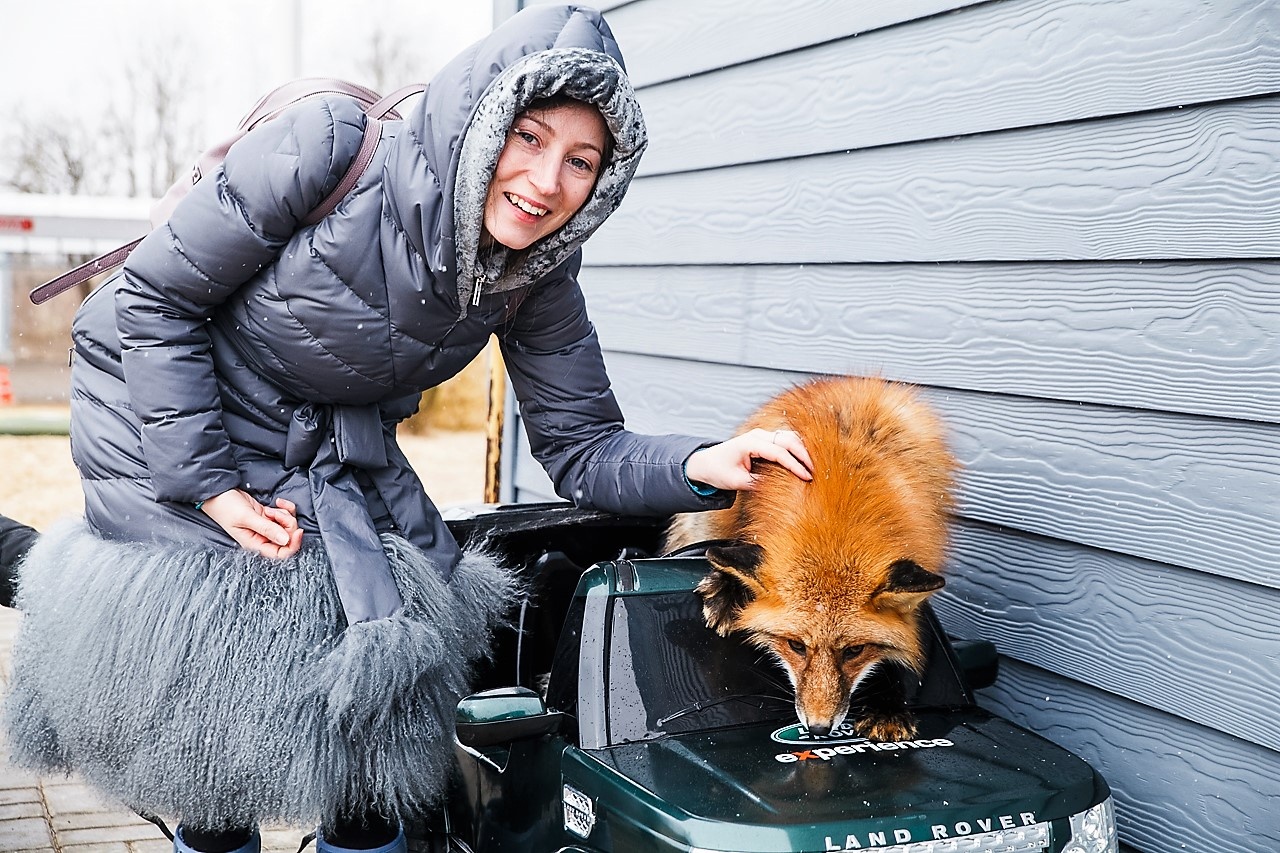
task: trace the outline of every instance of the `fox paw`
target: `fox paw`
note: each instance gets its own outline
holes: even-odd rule
[[[917,729],[914,717],[905,710],[901,712],[883,713],[863,716],[854,722],[853,727],[858,734],[873,741],[881,742],[904,741],[914,739]]]

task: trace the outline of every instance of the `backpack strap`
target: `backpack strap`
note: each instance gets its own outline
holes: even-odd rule
[[[427,87],[422,84],[408,84],[394,91],[372,103],[366,111],[369,116],[379,119],[385,118],[389,115],[393,118],[399,119],[399,115],[395,112],[395,108],[406,99],[415,95],[423,93]]]
[[[315,225],[331,213],[355,185],[364,174],[373,158],[380,141],[382,122],[370,115],[367,119],[360,148],[338,184],[302,222],[306,226]]]
[[[132,251],[144,239],[140,237],[105,254],[92,259],[36,287],[30,292],[29,297],[32,303],[39,305],[100,273],[121,265]]]
[[[367,118],[361,146],[342,179],[332,192],[303,220],[303,224],[308,226],[316,224],[330,214],[347,194],[351,191],[367,169],[373,158],[381,138],[382,119],[388,116],[399,119],[395,109],[403,100],[426,91],[423,84],[409,84],[398,89],[376,101],[365,110]]]

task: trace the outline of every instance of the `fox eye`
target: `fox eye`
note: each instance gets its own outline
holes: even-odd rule
[[[843,649],[842,654],[844,662],[850,661],[859,656],[866,646],[860,645],[848,646]]]
[[[803,656],[806,654],[806,646],[802,641],[791,639],[787,641],[792,651],[798,655]]]

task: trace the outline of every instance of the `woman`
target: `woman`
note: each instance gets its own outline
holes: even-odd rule
[[[610,32],[596,12],[581,7],[536,7],[514,17],[445,67],[406,121],[387,124],[375,161],[337,210],[313,227],[299,221],[337,182],[359,146],[364,120],[358,105],[338,97],[302,106],[250,133],[134,253],[122,273],[84,303],[75,323],[72,447],[86,493],[86,522],[46,531],[24,562],[19,605],[27,613],[17,646],[8,715],[14,757],[34,767],[71,769],[140,811],[180,816],[178,850],[256,850],[258,821],[320,822],[320,849],[403,849],[399,820],[436,800],[450,771],[452,710],[512,593],[508,575],[483,552],[461,552],[394,441],[394,425],[414,411],[420,392],[455,374],[497,333],[534,451],[564,497],[613,511],[658,514],[722,507],[749,482],[752,457],[773,459],[808,477],[795,435],[752,433],[718,445],[685,436],[646,437],[625,432],[576,280],[582,244],[620,202],[646,142],[643,121]]]

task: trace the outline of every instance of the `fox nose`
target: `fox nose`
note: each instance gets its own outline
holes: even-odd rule
[[[815,722],[806,723],[806,728],[810,734],[819,737],[824,737],[830,734],[832,730],[832,726],[827,724]]]

